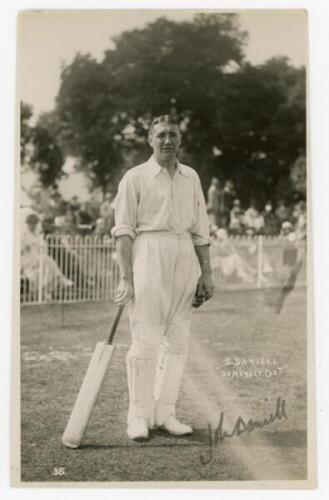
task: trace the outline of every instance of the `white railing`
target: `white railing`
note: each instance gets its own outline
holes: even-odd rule
[[[119,274],[114,243],[112,239],[93,236],[83,236],[52,235],[40,239],[39,256],[35,271],[35,279],[31,280],[21,269],[20,286],[20,294],[21,304],[36,304],[60,302],[83,302],[108,300],[113,299],[119,278]],[[248,289],[280,286],[290,273],[296,259],[298,248],[296,244],[286,245],[279,237],[231,237],[229,241],[235,249],[235,258],[223,256],[215,241],[211,248],[211,260],[215,285],[220,289]],[[296,285],[306,285],[306,266],[304,262],[298,274]],[[54,267],[56,262],[56,268],[67,281],[63,282],[50,273],[48,267]],[[241,277],[241,268],[239,273],[239,266],[242,266],[245,276]]]
[[[114,241],[108,238],[101,238],[93,236],[77,236],[58,235],[54,236],[47,236],[44,240],[40,237],[38,268],[36,272],[37,280],[31,280],[26,277],[23,270],[21,270],[20,290],[21,303],[26,304],[60,302],[84,302],[112,299],[118,282],[118,267],[116,262],[115,247]],[[50,259],[56,265],[67,282],[57,279],[44,279]],[[69,286],[71,281],[73,286]]]
[[[295,266],[298,255],[305,253],[305,242],[294,242],[290,243],[277,236],[258,236],[254,237],[240,236],[229,237],[229,240],[238,256],[236,266],[241,265],[244,276],[238,276],[237,268],[233,273],[225,273],[225,259],[219,255],[220,251],[216,253],[216,240],[211,248],[211,257],[212,269],[215,283],[219,288],[224,289],[234,288],[243,289],[273,287],[280,287],[285,282]],[[296,282],[296,286],[306,286],[306,259],[303,259],[302,265],[298,272]]]

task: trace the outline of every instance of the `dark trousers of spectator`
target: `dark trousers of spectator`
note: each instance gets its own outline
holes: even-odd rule
[[[215,223],[217,227],[222,228],[227,228],[229,223],[229,214],[221,212],[215,212]]]

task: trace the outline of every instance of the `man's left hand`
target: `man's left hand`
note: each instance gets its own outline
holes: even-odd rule
[[[214,290],[214,285],[212,277],[212,275],[208,273],[206,274],[201,274],[201,275],[198,282],[199,287],[202,288],[203,285],[206,290],[207,290],[208,294],[207,300],[211,298],[213,294]]]
[[[211,298],[213,293],[214,287],[212,276],[208,274],[202,274],[198,282],[197,287],[193,301],[192,305],[195,309],[196,308],[200,307],[203,303]]]

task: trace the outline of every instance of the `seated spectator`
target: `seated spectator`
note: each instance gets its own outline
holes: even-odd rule
[[[67,232],[73,234],[75,233],[76,223],[76,218],[74,214],[70,204],[68,202],[66,205],[65,218],[66,233]]]
[[[254,234],[258,234],[262,233],[264,226],[264,219],[263,215],[259,212],[256,201],[255,200],[251,200],[251,202],[250,206],[245,212],[243,219],[243,223],[245,227],[246,230],[253,230]]]
[[[80,208],[79,213],[79,223],[82,224],[91,224],[93,221],[92,217],[90,213],[89,208],[87,203],[83,203]]]
[[[242,234],[243,232],[243,213],[239,199],[235,199],[233,202],[233,206],[230,212],[230,218],[229,229],[231,234],[235,235]]]
[[[269,201],[265,206],[263,217],[264,217],[264,225],[263,234],[267,236],[273,236],[278,234],[279,233],[280,225],[279,220],[275,213],[274,213],[272,204]]]
[[[62,201],[59,206],[57,210],[57,213],[54,220],[55,226],[57,231],[60,232],[64,232],[65,222],[66,206],[66,202]]]
[[[209,226],[209,232],[211,237],[216,239],[216,235],[217,231],[219,228],[217,225],[213,224]]]
[[[277,206],[275,210],[275,214],[277,217],[279,221],[280,226],[281,226],[283,222],[288,221],[290,218],[290,211],[283,200],[278,200]]]
[[[49,204],[49,210],[48,210],[51,216],[53,216],[55,218],[59,213],[61,209],[60,208],[63,202],[61,198],[61,196],[58,191],[55,190],[51,195],[50,197]]]
[[[54,223],[57,234],[76,234],[77,230],[75,219],[71,207],[69,203],[63,201],[60,206],[58,211],[58,215],[54,218]]]
[[[212,239],[211,252],[211,261],[213,269],[220,269],[226,277],[236,276],[244,282],[246,283],[250,283],[254,282],[256,271],[250,267],[246,261],[238,254],[235,248],[228,238],[228,234],[226,230],[222,228],[217,230],[216,239]]]
[[[76,210],[78,210],[80,208],[80,204],[78,198],[79,197],[75,195],[73,196],[72,196],[70,204],[73,211]]]
[[[293,226],[291,222],[287,220],[282,223],[281,228],[280,234],[281,238],[286,239],[289,241],[291,241],[295,240],[295,234],[293,228]]]
[[[246,228],[244,231],[244,235],[251,239],[255,237],[253,236],[256,236],[256,233],[254,228]]]
[[[55,219],[53,216],[49,215],[45,215],[42,219],[42,231],[45,236],[49,235],[54,233],[56,228],[55,227]]]
[[[26,219],[26,223],[21,235],[21,272],[23,277],[28,279],[29,283],[29,289],[37,294],[41,286],[43,296],[46,298],[51,298],[52,291],[59,287],[65,288],[73,285],[72,281],[67,279],[62,273],[54,260],[48,255],[43,241],[42,234],[38,228],[39,222],[39,217],[35,214],[29,214]]]
[[[105,220],[101,217],[96,220],[95,231],[95,235],[101,237],[102,237],[109,234],[106,228]]]
[[[78,228],[80,233],[84,235],[89,234],[90,232],[93,228],[93,219],[91,214],[87,203],[83,203],[78,213]]]
[[[99,212],[100,218],[102,218],[104,221],[105,226],[105,230],[107,234],[111,234],[111,231],[114,226],[114,198],[112,194],[110,193],[106,193],[104,202],[101,204]]]

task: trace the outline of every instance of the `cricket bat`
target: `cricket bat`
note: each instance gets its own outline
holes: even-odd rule
[[[81,387],[71,414],[62,438],[62,442],[66,447],[73,448],[78,448],[82,440],[93,410],[110,361],[114,350],[112,343],[124,306],[120,306],[117,311],[110,328],[110,332],[104,341],[98,342],[91,359]]]

